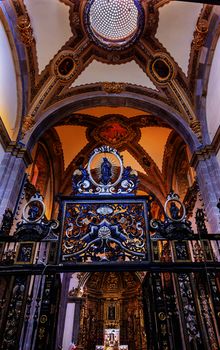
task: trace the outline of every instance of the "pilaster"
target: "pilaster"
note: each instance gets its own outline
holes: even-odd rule
[[[20,191],[23,180],[27,166],[31,163],[32,159],[29,153],[23,146],[18,144],[12,141],[7,147],[6,152],[2,161],[0,165],[0,221],[6,208],[10,208],[13,211],[15,208]]]
[[[207,146],[202,149],[194,153],[191,161],[191,165],[195,168],[198,180],[200,191],[202,195],[209,224],[211,231],[210,233],[220,233],[220,221],[219,212],[217,206],[218,201],[220,196],[220,170],[218,162],[214,152],[211,146]]]

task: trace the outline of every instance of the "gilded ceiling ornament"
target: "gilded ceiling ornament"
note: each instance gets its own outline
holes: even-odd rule
[[[110,82],[105,82],[101,85],[103,86],[103,90],[108,93],[114,93],[118,94],[122,92],[125,88],[125,84],[124,83]]]
[[[191,122],[190,125],[191,128],[198,138],[200,142],[201,140],[202,142],[202,136],[200,122],[197,120],[195,120]]]
[[[28,115],[26,116],[25,116],[23,120],[22,129],[21,134],[22,132],[22,138],[23,138],[27,131],[33,127],[35,123],[35,119],[32,115]]]
[[[31,25],[30,19],[27,13],[23,15],[18,17],[17,26],[17,28],[19,32],[21,41],[27,46],[29,46],[32,44],[33,40],[33,31]]]
[[[80,20],[79,13],[77,12],[73,12],[71,16],[71,22],[72,22],[74,26],[79,26],[80,24]]]
[[[109,62],[118,63],[120,60],[120,55],[116,54],[111,52],[112,53],[108,53],[107,55],[107,59]]]
[[[169,56],[163,53],[157,53],[155,57],[150,61],[147,68],[147,72],[153,80],[157,83],[161,85],[165,85],[175,78],[175,72],[176,74],[174,63],[170,60]]]
[[[118,120],[115,118],[110,117],[101,124],[91,131],[90,136],[99,142],[114,146],[115,147],[119,147],[123,144],[126,143],[133,141],[136,136],[138,136],[138,133],[131,128],[128,124],[126,120],[121,120],[123,121]]]
[[[197,23],[195,32],[194,33],[193,45],[196,50],[199,50],[204,44],[205,39],[208,32],[208,21],[204,19],[199,19]]]
[[[119,123],[115,121],[116,122],[109,123],[107,124],[99,130],[100,132],[100,137],[111,143],[118,143],[119,140],[123,138],[127,138],[128,134],[128,129]]]
[[[72,51],[67,50],[60,53],[59,53],[52,64],[52,69],[56,77],[60,79],[61,81],[65,82],[69,81],[73,79],[78,75],[80,66],[79,62],[76,56]]]

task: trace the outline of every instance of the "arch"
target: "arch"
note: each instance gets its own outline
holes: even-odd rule
[[[197,138],[189,126],[177,112],[171,107],[164,103],[145,96],[144,97],[131,92],[125,92],[117,95],[113,94],[106,95],[106,92],[92,92],[89,97],[85,94],[77,95],[67,98],[52,106],[41,114],[33,128],[26,133],[24,140],[28,150],[31,150],[41,135],[48,129],[55,125],[61,120],[74,112],[79,111],[84,108],[103,106],[115,107],[116,106],[124,106],[138,109],[147,112],[149,112],[165,121],[182,136],[185,141],[189,146],[192,153],[201,146]]]
[[[15,140],[18,136],[20,128],[21,120],[22,116],[27,113],[28,93],[28,72],[26,60],[23,58],[26,57],[26,51],[24,46],[20,40],[18,32],[13,28],[17,20],[16,16],[13,10],[9,6],[2,4],[0,7],[0,20],[2,23],[8,38],[9,44],[11,49],[11,53],[14,65],[16,75],[17,95],[17,113],[14,126],[14,131],[12,137]]]
[[[204,144],[210,144],[210,138],[209,134],[208,125],[209,121],[207,117],[207,100],[208,86],[210,75],[211,68],[217,44],[220,37],[220,10],[219,6],[214,6],[212,15],[209,26],[213,30],[209,30],[206,39],[204,46],[201,49],[201,53],[203,49],[203,54],[200,54],[199,67],[201,68],[198,70],[199,74],[196,78],[195,83],[195,103],[196,101],[195,107],[197,116],[200,120],[203,137]]]

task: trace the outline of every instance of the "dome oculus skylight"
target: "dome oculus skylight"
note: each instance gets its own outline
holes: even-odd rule
[[[91,0],[87,2],[85,10],[85,21],[87,29],[94,40],[109,48],[119,48],[132,42],[139,36],[143,26],[143,10],[138,0]]]

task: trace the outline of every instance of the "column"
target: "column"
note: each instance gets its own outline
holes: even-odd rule
[[[9,146],[7,151],[5,154],[0,166],[0,222],[6,208],[10,208],[13,211],[15,207],[21,188],[27,166],[31,163],[31,157],[29,153],[26,149],[19,145]]]
[[[219,211],[217,207],[217,204],[220,197],[220,169],[216,157],[208,147],[206,147],[194,153],[191,161],[191,165],[195,168],[197,176],[199,186],[200,190],[204,203],[210,229],[210,233],[220,233],[220,220]]]

